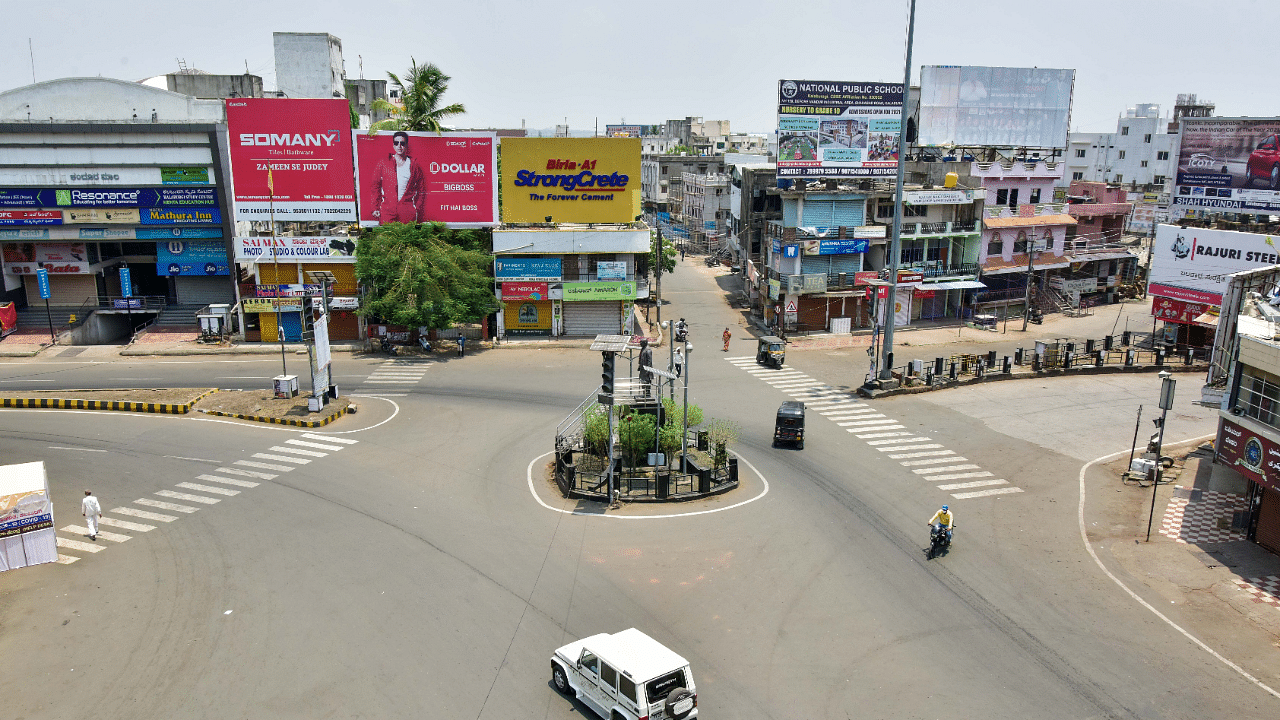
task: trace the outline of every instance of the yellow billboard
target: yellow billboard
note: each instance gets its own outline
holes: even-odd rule
[[[641,142],[639,138],[501,138],[502,221],[510,223],[541,223],[545,222],[566,223],[631,223],[640,213],[641,187]]]

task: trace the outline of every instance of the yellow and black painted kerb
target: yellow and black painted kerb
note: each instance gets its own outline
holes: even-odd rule
[[[207,414],[265,423],[285,425],[294,427],[315,428],[326,426],[341,416],[351,411],[349,405],[319,421],[302,420],[270,417],[254,415],[229,413],[219,411],[207,410],[201,411]]]
[[[180,404],[172,403],[153,403],[122,401],[109,401],[50,398],[0,398],[0,407],[11,408],[65,409],[118,411],[169,414],[186,414],[190,412],[193,404],[217,390],[209,390],[194,398],[189,402]]]

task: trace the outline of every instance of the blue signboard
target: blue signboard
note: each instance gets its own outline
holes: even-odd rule
[[[866,252],[869,246],[869,241],[866,239],[860,239],[848,238],[842,239],[836,238],[834,239],[820,239],[818,242],[818,255],[825,255],[852,254]]]
[[[112,307],[115,309],[143,309],[145,306],[143,298],[129,298],[125,299],[112,299]]]
[[[225,244],[220,240],[196,240],[192,241],[156,242],[156,271],[158,276],[189,276],[230,275]]]
[[[784,258],[794,258],[799,256],[799,246],[795,245],[787,245],[782,248]]]
[[[144,208],[140,210],[140,222],[144,225],[206,224],[221,224],[221,218],[220,209],[216,207],[200,208],[186,208],[163,207],[159,208]]]
[[[120,188],[114,187],[96,187],[92,188],[0,188],[0,208],[108,207],[157,207],[161,206],[180,207],[194,206],[211,207],[217,205],[217,187]]]
[[[499,258],[494,260],[495,266],[495,277],[499,279],[506,279],[557,280],[562,278],[561,260],[557,258]]]
[[[121,293],[124,298],[128,298],[132,297],[132,288],[130,274],[130,270],[126,267],[121,267],[119,270],[120,281],[122,293]]]
[[[40,297],[42,299],[48,300],[51,296],[48,270],[44,268],[39,268],[36,272]]]
[[[156,240],[177,238],[181,239],[204,238],[223,238],[222,229],[214,228],[186,228],[174,227],[172,228],[140,228],[135,231],[135,238],[140,239],[156,239]]]

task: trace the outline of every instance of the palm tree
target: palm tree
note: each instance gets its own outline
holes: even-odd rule
[[[372,124],[369,129],[370,136],[382,130],[397,130],[441,133],[444,129],[440,121],[448,117],[465,113],[465,108],[460,102],[441,107],[442,97],[447,90],[450,78],[433,63],[420,67],[411,56],[411,67],[403,80],[394,73],[387,73],[394,87],[399,90],[404,107],[397,106],[385,100],[377,99],[371,105],[372,110],[390,113],[390,118]]]

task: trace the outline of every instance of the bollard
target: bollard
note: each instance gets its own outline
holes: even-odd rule
[[[1063,369],[1070,369],[1074,353],[1070,349],[1064,355]]]
[[[1194,350],[1189,347],[1186,353],[1186,357],[1185,364],[1190,366],[1193,362],[1193,356]]]
[[[957,379],[958,371],[958,365],[956,361],[952,361],[950,365],[950,379],[954,381]]]
[[[1096,358],[1095,365],[1098,367],[1102,367],[1105,363],[1106,353],[1102,350],[1098,350],[1096,353]]]
[[[988,367],[995,367],[997,360],[997,352],[994,350],[992,350],[987,353],[987,358],[986,363]]]
[[[1023,364],[1024,356],[1024,351],[1021,347],[1015,350],[1014,360],[1014,364],[1020,366]]]
[[[1012,365],[1010,356],[1004,356],[1003,361],[1003,372],[1006,374],[1011,374],[1012,370]]]
[[[1113,348],[1113,341],[1114,339],[1112,335],[1108,335],[1104,337],[1103,344],[1103,349],[1110,352]]]
[[[1131,337],[1131,332],[1127,330],[1122,333],[1122,337],[1121,344],[1126,347],[1130,345]]]
[[[1035,372],[1039,372],[1041,369],[1041,356],[1035,353],[1032,357],[1032,370]]]
[[[1085,344],[1085,350],[1086,354],[1092,355],[1094,353],[1096,344],[1094,340],[1088,339]]]
[[[940,357],[936,357],[934,362],[933,371],[933,375],[940,376],[944,373],[944,358]]]
[[[1136,355],[1136,351],[1132,349],[1128,349],[1125,354],[1125,361],[1124,363],[1126,367],[1132,367],[1135,363]]]
[[[1157,351],[1156,356],[1155,363],[1158,368],[1164,365],[1165,357],[1165,349],[1160,347]]]

